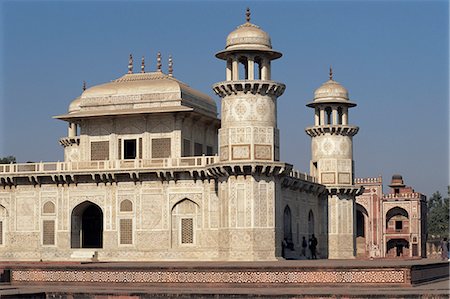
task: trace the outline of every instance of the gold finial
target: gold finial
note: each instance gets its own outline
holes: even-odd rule
[[[145,60],[144,56],[142,56],[141,63],[141,73],[145,73]]]
[[[86,81],[83,81],[82,90],[85,91],[86,89]]]
[[[173,75],[173,62],[171,54],[170,56],[169,54],[168,70],[169,76],[172,77]]]
[[[332,68],[330,65],[329,72],[329,80],[333,80],[333,73]]]
[[[157,71],[161,72],[162,71],[161,69],[162,65],[161,60],[161,54],[162,53],[158,52],[157,57]]]
[[[128,74],[132,74],[133,72],[133,58],[131,53],[129,56],[128,72]]]
[[[247,7],[246,12],[246,22],[250,22],[250,14],[251,16],[250,8]]]

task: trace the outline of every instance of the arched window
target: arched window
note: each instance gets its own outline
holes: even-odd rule
[[[174,205],[172,209],[172,245],[192,245],[197,243],[196,238],[196,226],[199,222],[199,217],[200,209],[198,205],[194,202],[186,198]]]
[[[248,78],[248,61],[247,57],[240,57],[238,61],[239,63],[239,80],[247,80]]]
[[[262,69],[262,59],[260,57],[256,56],[254,59],[255,65],[254,80],[259,80],[261,79]]]
[[[403,230],[406,226],[407,225],[409,225],[409,216],[408,212],[404,209],[400,207],[395,207],[391,209],[386,213],[386,228],[389,229],[399,231]]]
[[[119,222],[119,244],[122,245],[129,245],[133,244],[133,220],[130,215],[124,217],[123,213],[120,217]],[[120,212],[132,212],[133,210],[133,205],[131,201],[127,199],[120,201]]]
[[[325,108],[326,118],[326,123],[324,124],[328,125],[331,125],[332,123],[332,111],[331,107],[327,107]]]
[[[53,202],[49,201],[43,205],[42,211],[43,215],[42,226],[42,245],[54,245],[56,244],[55,217],[55,205]],[[50,216],[48,215],[53,215],[54,216]]]
[[[131,201],[127,199],[126,199],[122,201],[121,200],[120,207],[120,212],[132,212],[133,209],[132,206],[133,205]]]
[[[283,219],[284,227],[283,225],[284,231],[284,238],[287,242],[288,244],[292,243],[292,222],[291,211],[289,207],[290,206],[286,206],[284,210],[284,215]]]
[[[337,111],[338,115],[338,119],[337,120],[339,125],[341,125],[344,123],[342,122],[343,112],[342,107],[338,107]]]
[[[55,212],[55,206],[53,202],[50,201],[46,202],[43,206],[43,213],[46,214],[54,214]]]
[[[314,215],[312,210],[310,210],[308,216],[308,232],[309,236],[310,236],[315,233],[314,220]]]

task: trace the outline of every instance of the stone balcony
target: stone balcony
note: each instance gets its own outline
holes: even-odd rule
[[[286,87],[284,84],[269,80],[233,80],[231,81],[227,81],[219,82],[213,85],[213,89],[216,94],[222,98],[230,95],[239,93],[239,92],[256,94],[267,95],[278,97],[282,95]]]
[[[355,126],[347,125],[320,125],[322,126],[317,126],[308,127],[304,130],[310,137],[314,137],[326,134],[327,133],[333,135],[353,136],[357,134],[359,130],[359,127]]]
[[[157,169],[178,168],[200,168],[218,161],[218,156],[197,156],[195,157],[169,158],[161,159],[153,159],[147,160],[143,159],[127,160],[113,160],[91,161],[63,162],[48,162],[30,163],[8,164],[0,164],[0,177],[7,175],[34,174],[57,173],[68,173],[82,171],[100,171],[123,170]]]
[[[31,184],[35,185],[43,183],[70,184],[79,182],[81,177],[86,182],[86,177],[90,177],[90,181],[109,183],[117,181],[118,176],[124,175],[134,181],[138,181],[142,173],[152,174],[162,179],[171,179],[176,178],[176,173],[187,173],[194,177],[200,177],[204,178],[208,176],[206,166],[213,164],[219,161],[218,156],[197,156],[193,157],[169,158],[154,159],[116,160],[88,161],[66,162],[50,162],[7,164],[0,164],[0,185],[6,186],[11,186],[21,184]]]
[[[292,169],[292,165],[280,162],[259,162],[221,163],[218,156],[194,156],[192,157],[151,159],[89,161],[24,163],[12,164],[0,164],[0,186],[15,186],[21,184],[36,185],[47,184],[76,184],[80,182],[111,183],[121,180],[131,180],[136,182],[144,179],[148,179],[152,176],[164,180],[178,180],[184,174],[193,179],[209,179],[214,177],[236,175],[249,175],[282,176],[284,180],[284,186],[294,187],[301,186],[316,190],[321,186],[316,182],[316,178]]]

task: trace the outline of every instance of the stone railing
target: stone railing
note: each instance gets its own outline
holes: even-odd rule
[[[412,193],[408,193],[390,194],[383,194],[382,200],[383,199],[387,200],[404,199],[414,199],[419,198],[422,200],[426,200],[426,196],[420,193],[416,192],[410,192]]]
[[[282,95],[286,87],[284,84],[269,80],[234,80],[228,81],[219,82],[213,85],[213,89],[216,94],[222,98],[228,95],[235,94],[239,92],[258,94],[267,94],[272,95],[278,97]]]
[[[291,170],[289,174],[290,177],[296,178],[298,179],[307,181],[316,183],[317,182],[316,178],[305,173],[303,173],[299,171],[295,170]]]
[[[382,183],[382,177],[380,176],[381,177],[359,178],[355,178],[354,181],[355,184],[369,184],[378,183]]]
[[[49,162],[8,164],[0,164],[0,175],[23,174],[31,173],[32,174],[52,172],[90,171],[132,170],[136,170],[148,168],[154,168],[158,169],[165,168],[188,168],[203,167],[207,165],[215,163],[219,161],[218,156],[197,156],[195,157],[167,158],[155,159],[115,160],[93,161],[63,162]]]
[[[326,133],[333,135],[353,136],[357,134],[359,130],[359,127],[350,125],[323,125],[319,126],[306,127],[305,131],[310,137],[314,137],[322,135]]]

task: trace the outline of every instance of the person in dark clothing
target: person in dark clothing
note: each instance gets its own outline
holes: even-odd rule
[[[311,238],[309,240],[309,247],[311,254],[311,259],[317,259],[316,253],[316,249],[318,242],[314,234],[312,234]]]
[[[302,248],[301,255],[305,257],[306,257],[306,249],[308,245],[307,246],[307,242],[305,236],[303,236],[302,243]]]

